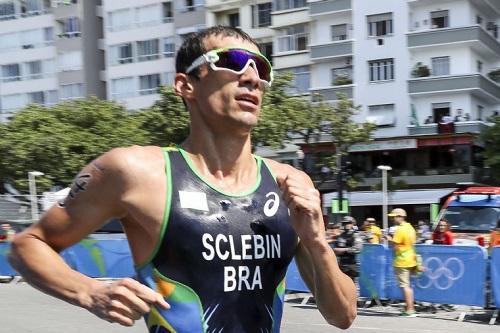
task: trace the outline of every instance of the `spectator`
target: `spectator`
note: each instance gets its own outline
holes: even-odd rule
[[[406,310],[401,313],[401,316],[406,317],[417,317],[414,306],[414,297],[413,290],[410,285],[410,275],[416,271],[417,264],[415,247],[414,247],[416,240],[416,232],[412,225],[405,220],[407,215],[405,210],[401,208],[394,208],[389,215],[393,220],[394,224],[398,226],[394,233],[394,236],[389,235],[385,236],[394,246],[394,259],[393,264],[398,281],[403,293],[405,304],[406,302]]]
[[[470,121],[471,118],[469,113],[466,112],[464,115],[464,120],[466,121]]]
[[[371,234],[371,238],[370,243],[375,244],[380,244],[380,242],[382,234],[380,227],[378,227],[376,222],[375,218],[369,217],[365,221],[369,223],[369,230]]]
[[[424,124],[430,124],[434,123],[433,117],[429,115],[424,121]]]
[[[462,112],[460,109],[455,116],[454,121],[456,122],[460,122],[465,120],[465,119],[462,114]]]
[[[432,235],[430,231],[429,225],[424,221],[423,220],[419,220],[417,224],[417,243],[426,243],[427,240],[431,239]]]
[[[496,228],[490,233],[490,242],[489,246],[490,252],[494,246],[500,246],[500,218],[497,222]]]
[[[361,250],[361,240],[357,232],[353,228],[353,226],[356,222],[354,218],[350,216],[346,216],[342,221],[343,231],[336,239],[334,243],[334,251],[338,258],[340,269],[354,281],[358,274],[358,268],[356,256]]]
[[[333,244],[336,240],[338,236],[342,233],[340,226],[337,224],[333,224],[335,225],[328,225],[326,231],[326,237],[327,241],[329,244]]]
[[[15,231],[9,223],[4,223],[0,225],[0,242],[7,242],[12,241],[15,235]]]
[[[432,236],[433,244],[450,245],[452,245],[454,240],[452,232],[449,229],[447,221],[445,219],[441,219],[438,224],[436,229],[433,233]]]

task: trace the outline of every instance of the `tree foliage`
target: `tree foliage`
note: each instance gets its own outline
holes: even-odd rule
[[[500,184],[500,154],[498,153],[500,150],[500,116],[489,117],[488,121],[492,122],[493,126],[489,127],[483,131],[481,135],[481,139],[485,144],[483,153],[484,161],[485,165],[489,167],[491,180],[490,178],[489,182],[493,184]]]
[[[115,147],[137,144],[148,144],[149,136],[147,132],[140,128],[138,121],[129,117],[124,107],[114,102],[91,98],[87,100],[78,100],[61,103],[52,107],[45,107],[34,104],[16,113],[12,120],[0,128],[0,153],[2,157],[0,175],[3,181],[11,183],[20,190],[28,189],[27,178],[27,172],[34,170],[44,172],[44,177],[37,178],[37,185],[42,190],[46,190],[53,185],[68,186],[77,172],[86,164],[104,152]]]
[[[145,109],[140,112],[135,113],[132,117],[136,119],[140,124],[140,128],[148,133],[150,137],[149,144],[160,146],[167,146],[175,144],[179,144],[189,135],[189,115],[180,97],[176,95],[172,88],[163,86],[160,90],[160,98],[151,108]]]

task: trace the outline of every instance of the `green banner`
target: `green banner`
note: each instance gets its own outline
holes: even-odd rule
[[[342,204],[340,205],[338,199],[332,199],[332,203],[331,205],[332,209],[332,213],[337,214],[347,214],[349,211],[349,203],[348,199],[342,199]]]

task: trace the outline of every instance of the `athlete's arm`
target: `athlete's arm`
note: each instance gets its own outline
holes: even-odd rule
[[[87,277],[71,269],[57,253],[76,243],[106,223],[111,217],[122,217],[126,215],[122,199],[128,192],[127,171],[123,161],[123,152],[118,148],[103,155],[85,167],[76,177],[70,193],[63,203],[54,206],[42,216],[41,220],[16,236],[12,244],[10,262],[28,283],[44,292],[73,304],[87,309],[96,315],[108,321],[130,326],[145,313],[149,311],[151,304],[158,305],[165,308],[168,306],[160,295],[134,280],[126,279],[110,284]]]
[[[303,278],[315,297],[318,308],[328,323],[343,329],[349,328],[357,314],[357,298],[355,285],[351,279],[340,270],[334,253],[326,239],[319,192],[315,189],[312,181],[305,173],[288,166],[274,162],[270,164],[277,175],[277,180],[290,211],[292,225],[300,239],[296,255],[297,264]]]

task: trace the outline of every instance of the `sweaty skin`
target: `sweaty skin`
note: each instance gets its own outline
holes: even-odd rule
[[[153,307],[165,310],[169,308],[162,295],[131,278],[107,283],[90,278],[72,270],[57,253],[78,242],[113,218],[121,220],[128,239],[135,264],[140,265],[149,260],[160,237],[168,185],[165,176],[165,163],[161,148],[150,146],[143,147],[133,146],[110,150],[85,167],[76,178],[72,193],[63,206],[55,205],[41,217],[40,221],[19,234],[13,242],[10,262],[29,283],[42,291],[88,310],[104,320],[130,327]],[[207,65],[201,65],[198,78],[181,73],[175,75],[174,89],[185,101],[190,115],[192,131],[181,146],[187,153],[198,173],[205,179],[227,193],[239,193],[247,191],[256,182],[257,165],[251,153],[250,131],[258,122],[264,90],[252,65],[241,75],[223,71],[211,71]],[[308,175],[288,165],[266,160],[277,180],[291,215],[291,225],[300,239],[295,256],[300,272],[316,299],[318,308],[328,323],[344,329],[350,326],[356,315],[356,289],[350,278],[340,271],[335,255],[326,240],[319,194]],[[204,40],[206,50],[237,46],[257,50],[254,44],[235,36],[211,35]],[[247,101],[249,96],[253,99],[254,103]]]

